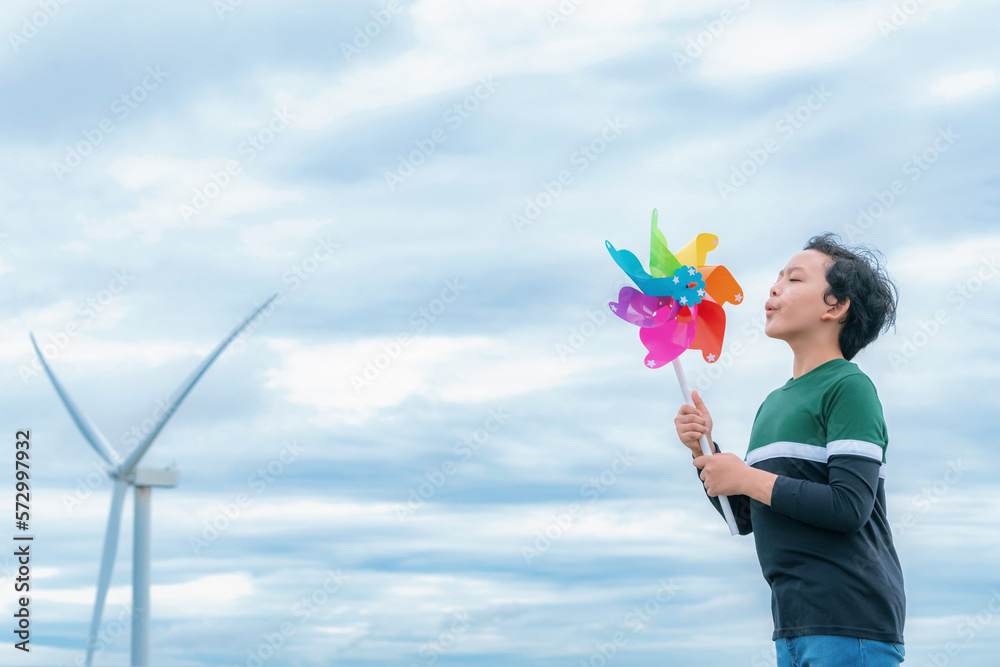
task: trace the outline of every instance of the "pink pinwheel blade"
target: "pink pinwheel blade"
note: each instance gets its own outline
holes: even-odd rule
[[[650,368],[657,368],[671,362],[687,349],[695,338],[699,305],[688,308],[681,308],[675,317],[666,322],[661,326],[644,328],[640,329],[640,340],[649,352],[645,359],[646,366]]]
[[[634,288],[626,286],[620,289],[618,303],[610,302],[609,307],[617,316],[626,321],[641,327],[656,327],[660,326],[676,313],[680,306],[670,297],[649,296]]]

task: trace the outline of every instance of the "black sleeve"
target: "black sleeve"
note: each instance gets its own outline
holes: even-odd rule
[[[779,475],[772,490],[771,509],[811,525],[834,531],[849,533],[858,531],[868,522],[873,510],[882,462],[868,457],[849,455],[836,455],[829,458],[828,464],[829,484],[825,484]]]
[[[741,494],[733,496],[727,496],[740,535],[747,535],[752,533],[752,526],[750,508],[750,498],[745,495]],[[706,495],[720,515],[724,518],[721,502],[717,496],[710,496],[705,489]],[[704,491],[704,484],[700,477],[701,469],[695,467],[696,473]],[[721,454],[721,448],[713,441],[717,451]]]

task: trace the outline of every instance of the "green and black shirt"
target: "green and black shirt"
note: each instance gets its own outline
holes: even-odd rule
[[[755,416],[745,461],[750,466],[776,474],[770,506],[744,495],[728,496],[741,535],[753,533],[762,573],[772,590],[773,639],[819,634],[850,636],[903,644],[905,606],[902,574],[887,518],[884,486],[888,438],[880,402],[874,384],[853,362],[837,357],[788,382],[768,395]],[[721,515],[720,499],[708,496]]]

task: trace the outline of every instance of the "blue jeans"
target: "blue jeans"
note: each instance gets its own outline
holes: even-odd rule
[[[898,667],[904,660],[905,652],[903,644],[853,637],[829,635],[810,635],[791,638],[780,638],[775,641],[777,654],[777,667]]]

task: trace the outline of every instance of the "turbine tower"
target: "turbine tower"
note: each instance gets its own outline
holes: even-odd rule
[[[133,563],[133,609],[131,665],[141,667],[149,666],[150,580],[150,491],[152,487],[174,488],[178,482],[178,470],[170,468],[161,470],[137,467],[139,462],[163,427],[202,375],[235,337],[267,306],[277,297],[275,293],[236,327],[189,376],[175,393],[163,415],[156,423],[151,431],[123,460],[89,418],[77,407],[46,362],[32,334],[28,332],[35,352],[61,400],[84,437],[107,464],[109,475],[115,482],[103,548],[96,595],[87,648],[86,665],[90,667],[115,558],[124,496],[129,484],[135,488]]]

